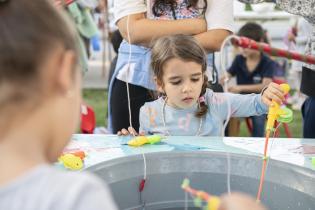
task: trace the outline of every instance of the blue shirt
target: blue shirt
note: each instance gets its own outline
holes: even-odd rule
[[[254,84],[258,84],[262,83],[263,78],[272,78],[274,74],[274,70],[278,69],[279,68],[277,63],[269,58],[269,57],[263,54],[261,54],[261,60],[252,72],[249,71],[246,64],[246,58],[241,55],[237,55],[234,60],[231,67],[227,70],[232,76],[236,76],[237,84],[239,85]]]
[[[44,165],[39,165],[25,172],[7,184],[1,184],[0,189],[0,210],[33,210],[37,209],[44,210],[84,210],[88,209],[99,210],[118,210],[113,200],[109,189],[101,179],[87,172],[74,173],[69,171],[63,171],[52,166],[42,164]]]
[[[202,117],[202,120],[200,132],[200,136],[221,136],[224,122],[228,117],[246,117],[256,115],[261,115],[267,113],[268,108],[261,100],[261,94],[249,94],[245,95],[228,93],[215,93],[211,90],[207,89],[205,96],[208,107],[208,111],[205,116]],[[163,110],[164,103],[164,99],[160,98],[152,102],[148,102],[143,105],[140,110],[140,125],[139,132],[143,132],[146,134],[155,134],[189,136],[193,136],[197,134],[200,124],[200,118],[195,117],[195,113],[198,107],[197,103],[193,107],[186,109],[180,109],[174,108],[166,104]],[[230,116],[228,115],[230,109]]]

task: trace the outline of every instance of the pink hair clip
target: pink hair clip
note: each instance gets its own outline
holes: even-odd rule
[[[203,96],[199,97],[199,103],[205,103],[205,98],[206,97]]]

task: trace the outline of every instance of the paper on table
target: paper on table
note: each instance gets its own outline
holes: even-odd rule
[[[268,156],[274,159],[279,160],[297,165],[303,166],[305,160],[303,154],[303,147],[299,139],[281,140],[279,139],[275,140],[271,138],[268,145]],[[254,153],[263,154],[265,139],[263,138],[224,138],[223,142],[227,145],[243,149]]]

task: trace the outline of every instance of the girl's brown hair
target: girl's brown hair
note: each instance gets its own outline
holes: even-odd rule
[[[156,76],[158,82],[163,85],[163,70],[165,63],[171,59],[176,58],[187,61],[192,61],[197,63],[201,65],[204,81],[200,95],[202,98],[206,92],[206,88],[208,87],[208,79],[205,74],[207,67],[207,61],[205,52],[203,49],[192,36],[184,35],[174,35],[172,36],[168,36],[162,37],[158,39],[154,42],[152,47],[151,62],[151,66],[155,76]],[[200,104],[199,109],[196,113],[196,117],[201,117],[205,115],[208,109],[208,107],[204,101],[205,100],[201,100],[199,104]]]
[[[155,16],[159,17],[160,16],[165,12],[167,11],[171,11],[173,14],[174,19],[176,19],[175,9],[177,5],[177,1],[175,0],[155,0],[155,1],[152,7],[152,12]],[[190,7],[197,8],[199,0],[187,0],[187,9],[192,8]],[[204,14],[207,8],[207,0],[204,0],[204,7],[199,9],[202,9],[202,14]]]
[[[77,53],[74,29],[65,18],[64,14],[56,9],[48,0],[2,0],[0,3],[0,90],[0,111],[3,112],[5,108],[25,102],[36,104],[43,84],[50,81],[42,81],[41,76],[45,70],[40,68],[44,61],[47,61],[49,55],[57,46],[61,46],[66,50],[71,50]]]

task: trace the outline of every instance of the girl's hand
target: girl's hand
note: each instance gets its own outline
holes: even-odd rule
[[[143,133],[139,133],[139,135],[133,127],[128,127],[128,130],[124,128],[120,131],[117,132],[117,135],[120,136],[124,136],[131,135],[135,136],[140,135],[144,135]]]
[[[221,199],[221,203],[219,207],[219,210],[253,210],[251,209],[260,210],[266,210],[264,206],[253,198],[248,195],[242,193],[236,192],[232,192],[234,193],[224,195],[220,197]]]
[[[285,95],[280,86],[280,85],[277,84],[272,82],[272,83],[269,84],[265,90],[263,90],[262,95],[262,99],[263,103],[264,103],[269,106],[272,106],[272,100],[279,104],[281,104],[285,99],[284,95]]]

